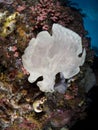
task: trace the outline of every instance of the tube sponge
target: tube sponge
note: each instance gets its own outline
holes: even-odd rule
[[[81,37],[76,33],[69,29],[62,26],[58,24],[53,24],[52,29],[52,35],[50,35],[48,31],[42,31],[39,33],[38,34],[36,38],[32,38],[27,48],[26,48],[22,57],[23,66],[30,74],[29,79],[28,77],[29,82],[33,83],[38,77],[43,76],[43,80],[38,82],[37,84],[42,92],[52,92],[54,91],[55,79],[55,75],[60,72],[63,74],[64,78],[68,79],[74,76],[79,73],[80,69],[80,66],[82,66],[85,60],[86,53],[85,49],[82,48],[82,44]],[[79,54],[82,54],[80,58]]]

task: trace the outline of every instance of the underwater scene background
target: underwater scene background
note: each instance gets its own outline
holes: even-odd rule
[[[85,28],[88,32],[88,36],[92,37],[91,38],[91,46],[94,50],[97,56],[98,56],[98,28],[97,30],[98,22],[98,0],[72,0],[73,3],[76,3],[76,5],[72,5],[77,8],[81,8],[83,13],[85,14],[84,20],[84,24]]]
[[[73,0],[72,1],[66,0],[0,0],[0,130],[74,130],[98,130],[97,120],[98,106],[97,108],[98,90],[98,60],[95,54],[97,55],[97,47],[98,49],[97,40],[97,12],[97,5],[95,0],[84,1],[84,0],[77,1]]]

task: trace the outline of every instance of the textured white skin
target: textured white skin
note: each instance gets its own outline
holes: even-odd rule
[[[84,63],[86,54],[85,49],[83,49],[83,54],[82,51],[82,44],[81,37],[77,34],[69,29],[66,28],[58,24],[53,24],[52,29],[52,35],[51,35],[46,31],[42,31],[39,33],[38,34],[36,38],[32,38],[28,46],[25,50],[24,54],[22,57],[23,66],[30,74],[29,79],[28,77],[29,82],[33,83],[38,77],[43,76],[43,80],[38,82],[37,84],[42,92],[53,92],[54,90],[55,79],[55,75],[61,71],[64,76],[64,78],[68,79],[74,76],[79,73],[80,69],[79,66],[80,66]],[[82,56],[80,57],[77,55],[81,54],[82,52]]]

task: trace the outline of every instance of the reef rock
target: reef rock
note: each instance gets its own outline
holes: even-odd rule
[[[83,50],[82,48],[82,44],[81,37],[76,33],[69,29],[62,26],[58,24],[53,24],[52,29],[52,35],[50,35],[48,31],[42,31],[39,33],[38,34],[36,38],[32,38],[30,42],[28,47],[26,48],[23,56],[22,57],[23,66],[30,74],[29,79],[28,77],[29,82],[33,83],[38,77],[43,76],[43,80],[42,81],[38,81],[37,84],[42,92],[52,92],[54,91],[55,79],[55,75],[60,72],[63,74],[64,78],[68,79],[74,76],[79,73],[80,69],[79,67],[82,66],[85,60],[86,53],[84,48]],[[80,55],[81,53],[81,57]]]

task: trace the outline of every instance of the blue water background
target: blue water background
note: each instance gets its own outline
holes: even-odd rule
[[[86,17],[84,17],[84,23],[85,29],[88,31],[89,35],[87,36],[91,37],[91,48],[93,48],[97,56],[98,56],[98,0],[71,0],[72,3],[77,3],[77,5],[74,5],[74,7],[79,8],[81,8],[83,13],[87,14],[86,15]]]

